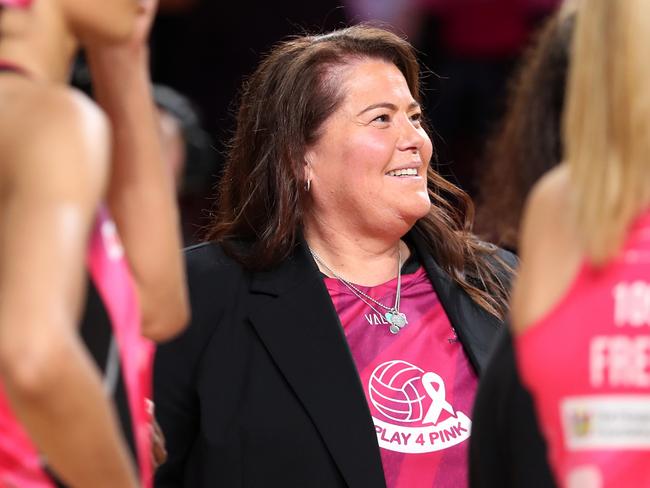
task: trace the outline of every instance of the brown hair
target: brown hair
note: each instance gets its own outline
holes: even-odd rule
[[[525,57],[518,74],[511,85],[508,110],[493,141],[487,148],[488,165],[480,186],[476,226],[478,234],[491,241],[516,250],[524,203],[532,187],[542,175],[560,162],[563,154],[561,127],[570,51],[575,15],[559,11],[545,25]]]
[[[232,140],[224,174],[218,188],[216,210],[207,237],[221,243],[226,252],[248,269],[270,269],[290,256],[300,238],[308,198],[303,181],[304,156],[308,147],[316,141],[323,123],[338,107],[344,97],[336,78],[336,68],[346,65],[355,58],[377,58],[393,63],[403,74],[414,98],[419,101],[419,67],[414,50],[408,42],[386,30],[366,25],[359,25],[318,36],[303,36],[291,39],[276,46],[244,84],[237,120],[237,129]],[[501,279],[505,274],[496,272],[495,249],[480,242],[471,232],[473,206],[468,195],[428,168],[429,193],[433,203],[430,213],[415,224],[415,229],[424,239],[437,262],[478,304],[495,316],[504,317],[508,293]],[[242,241],[250,243],[244,248],[237,243]]]

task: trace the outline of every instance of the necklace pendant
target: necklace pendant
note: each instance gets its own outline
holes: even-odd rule
[[[405,314],[403,313],[398,312],[394,314],[393,313],[392,322],[393,324],[400,328],[402,328],[407,324],[407,320]]]
[[[407,324],[407,320],[405,314],[397,311],[393,310],[394,311],[386,312],[385,317],[389,324],[391,324],[391,333],[394,326],[398,332],[402,328]],[[392,332],[395,333],[397,332]]]
[[[401,329],[401,327],[395,323],[397,313],[393,311],[385,313],[385,317],[388,322],[389,326],[389,331],[394,335],[398,333]]]
[[[386,319],[389,324],[392,324],[392,315],[394,315],[390,312],[386,312],[384,315]]]

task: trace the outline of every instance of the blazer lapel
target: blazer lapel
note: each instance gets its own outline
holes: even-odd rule
[[[414,244],[420,260],[426,270],[434,289],[472,364],[479,375],[486,364],[491,348],[492,343],[502,322],[478,306],[471,298],[435,261],[423,240],[416,232],[411,232],[409,236]]]
[[[291,259],[274,271],[254,274],[251,283],[251,312],[248,317],[279,368],[308,412],[345,480],[350,488],[385,487],[384,476],[375,432],[361,383],[336,312],[316,266],[304,245],[300,245]]]

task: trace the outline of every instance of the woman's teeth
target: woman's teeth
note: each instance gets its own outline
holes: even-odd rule
[[[415,168],[407,168],[409,169],[394,170],[387,173],[388,176],[417,176],[417,169]]]

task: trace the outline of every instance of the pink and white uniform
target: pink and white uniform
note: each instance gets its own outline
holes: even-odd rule
[[[91,235],[87,257],[87,266],[91,281],[105,308],[111,326],[106,335],[93,340],[91,352],[97,361],[98,357],[95,350],[104,350],[102,361],[106,360],[106,364],[97,364],[106,376],[105,384],[110,394],[114,396],[117,384],[123,384],[131,426],[124,426],[133,439],[142,486],[151,486],[152,470],[150,455],[150,419],[144,399],[150,397],[151,369],[153,345],[140,336],[140,315],[133,282],[115,227],[106,210],[102,208],[99,212]],[[44,461],[11,411],[0,382],[0,488],[51,488],[56,484],[44,470]],[[94,325],[91,320],[87,328],[92,336]]]
[[[586,262],[582,265],[570,288],[556,306],[539,321],[520,335],[516,341],[516,353],[523,380],[531,391],[543,431],[548,443],[550,462],[556,478],[562,486],[571,488],[622,487],[650,487],[650,213],[645,211],[631,227],[625,244],[619,255],[603,268],[597,269]]]
[[[334,278],[326,278],[325,282],[341,322],[361,380],[375,427],[388,488],[461,488],[467,485],[467,452],[471,425],[469,417],[477,385],[477,378],[424,270],[421,266],[415,273],[402,276],[401,311],[407,315],[408,323],[396,336],[390,332],[382,309],[374,310],[350,292],[346,286]],[[372,287],[357,287],[381,303],[392,306],[395,300],[396,278],[386,283]]]

